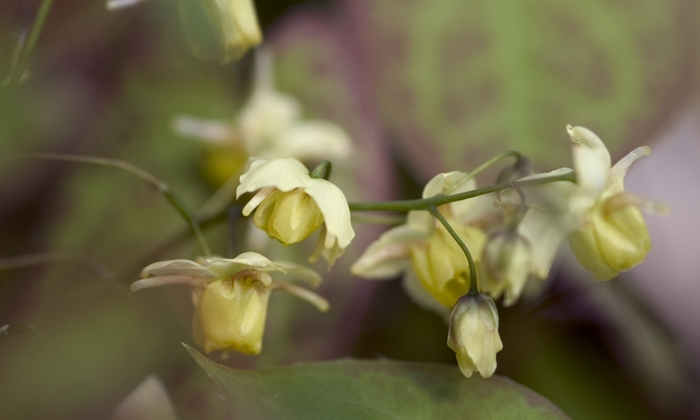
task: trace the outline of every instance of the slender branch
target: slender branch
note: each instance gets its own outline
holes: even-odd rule
[[[394,211],[403,212],[413,210],[427,210],[431,207],[468,199],[518,186],[519,187],[538,185],[560,181],[564,181],[575,182],[576,178],[573,172],[563,174],[526,180],[510,182],[506,182],[465,192],[451,195],[438,195],[433,197],[422,199],[404,200],[377,202],[348,203],[351,211]]]
[[[500,160],[507,157],[512,156],[516,158],[516,164],[524,159],[525,159],[523,155],[516,151],[506,151],[496,156],[485,162],[472,171],[468,173],[465,177],[461,179],[444,193],[448,194],[460,187],[462,185]]]
[[[470,281],[470,292],[474,290],[478,291],[477,273],[474,261],[470,252],[462,240],[449,223],[439,211],[436,206],[433,205],[428,208],[431,214],[438,219],[452,237],[457,243],[465,255],[469,265]]]
[[[53,3],[53,0],[42,0],[35,20],[25,45],[20,55],[16,65],[12,68],[8,81],[9,88],[15,88],[19,83],[29,62],[32,53],[37,43],[38,39]]]
[[[388,225],[392,226],[401,224],[406,222],[406,216],[399,216],[369,215],[351,214],[351,219],[353,223],[370,224]]]
[[[196,219],[192,217],[183,204],[165,182],[161,181],[142,169],[132,164],[120,160],[87,156],[80,156],[57,154],[28,154],[17,157],[75,162],[80,163],[85,163],[115,167],[129,172],[138,177],[164,196],[171,205],[186,222],[190,227],[197,238],[204,254],[207,256],[211,255],[209,247],[198,223]]]

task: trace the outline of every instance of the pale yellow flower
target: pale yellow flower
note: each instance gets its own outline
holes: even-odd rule
[[[256,55],[256,72],[253,92],[233,124],[221,121],[205,120],[190,116],[182,115],[175,118],[174,127],[179,134],[206,142],[212,146],[207,171],[212,180],[218,183],[224,182],[243,166],[248,156],[269,159],[292,157],[306,162],[316,162],[324,160],[341,161],[347,159],[352,151],[352,142],[348,134],[338,125],[327,120],[303,118],[301,104],[296,98],[275,89],[273,80],[272,57],[268,50],[260,49]]]
[[[477,296],[464,296],[456,304],[451,315],[447,344],[455,352],[459,366],[463,374],[468,378],[475,372],[479,372],[483,378],[487,378],[493,375],[497,365],[496,354],[504,348],[498,332],[499,324],[499,316],[494,302],[489,296],[481,294]]]
[[[635,149],[612,167],[609,152],[598,136],[586,128],[568,126],[567,130],[573,143],[573,157],[576,182],[558,182],[522,188],[529,208],[518,229],[519,233],[531,243],[533,251],[533,273],[540,278],[546,278],[558,248],[563,240],[568,237],[572,250],[581,264],[594,275],[597,280],[608,280],[640,263],[651,248],[649,235],[639,208],[662,213],[666,208],[654,200],[624,192],[624,178],[631,164],[639,158],[650,154],[650,149],[646,146]],[[500,199],[506,205],[520,204],[517,192],[508,189],[501,194]],[[522,179],[532,179],[570,172],[570,169],[563,168],[546,174],[539,174]]]
[[[201,59],[218,61],[222,64],[239,58],[249,49],[261,43],[262,37],[254,5],[252,0],[178,0],[180,15],[193,54]]]
[[[241,176],[237,192],[237,197],[249,192],[257,192],[243,208],[243,214],[247,216],[256,210],[253,220],[257,227],[265,231],[272,237],[287,245],[299,242],[320,228],[321,232],[316,248],[311,258],[313,262],[320,254],[331,264],[341,255],[355,236],[351,223],[347,200],[339,188],[327,180],[312,178],[307,168],[296,159],[287,158],[272,160],[254,160],[249,170]]]
[[[351,268],[353,274],[370,279],[383,279],[395,277],[404,272],[403,284],[408,294],[418,303],[445,316],[458,299],[469,291],[471,279],[469,265],[463,252],[456,242],[439,222],[427,211],[410,211],[405,224],[390,229],[368,247]],[[441,212],[471,252],[478,271],[483,247],[487,237],[479,225],[494,215],[493,199],[485,195],[471,199],[452,203],[439,207]],[[454,194],[475,189],[477,185],[473,179],[463,182],[468,174],[456,171],[437,175],[426,186],[423,192],[423,199],[440,194]]]
[[[310,269],[287,262],[273,262],[258,253],[246,252],[232,259],[214,257],[201,259],[197,262],[189,260],[173,260],[154,263],[145,268],[141,274],[142,279],[131,284],[132,291],[169,284],[184,284],[190,286],[195,310],[193,325],[193,333],[196,343],[204,348],[207,353],[218,350],[229,351],[237,351],[246,354],[258,354],[261,350],[269,295],[272,290],[280,289],[308,301],[322,311],[328,310],[328,302],[320,296],[293,284],[276,280],[272,276],[281,273],[304,281],[315,287],[321,280],[320,276]]]

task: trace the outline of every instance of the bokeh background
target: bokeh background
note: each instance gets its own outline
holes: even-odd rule
[[[575,419],[698,419],[700,340],[699,224],[694,216],[700,200],[699,3],[689,0],[373,0],[258,1],[256,6],[267,43],[275,55],[277,88],[300,98],[308,116],[333,120],[349,131],[357,147],[355,157],[340,170],[337,180],[352,201],[418,197],[425,182],[437,172],[468,169],[499,152],[514,148],[528,155],[538,170],[571,166],[565,124],[583,125],[599,133],[616,160],[637,145],[650,144],[654,154],[637,163],[629,175],[628,190],[664,200],[673,210],[667,218],[647,217],[654,245],[647,261],[611,283],[597,284],[564,250],[551,280],[533,285],[517,306],[500,309],[504,349],[498,356],[498,374],[506,375],[547,397]],[[195,257],[200,250],[166,200],[131,175],[116,169],[63,162],[13,158],[25,153],[67,153],[124,159],[166,181],[193,210],[217,189],[203,173],[210,155],[204,145],[178,136],[171,127],[174,115],[185,114],[233,122],[251,88],[252,54],[226,66],[198,60],[190,53],[174,1],[154,0],[128,10],[108,12],[98,0],[55,1],[22,86],[16,91],[0,90],[0,325],[29,324],[35,333],[0,337],[0,418],[104,418],[148,374],[155,373],[164,381],[182,418],[228,418],[215,387],[178,343],[192,343],[190,328],[192,309],[186,288],[170,287],[130,294],[128,285],[148,263],[162,259]],[[326,315],[283,295],[273,295],[262,355],[212,359],[231,366],[250,368],[344,357],[377,358],[454,363],[454,355],[446,346],[447,327],[439,318],[408,301],[398,281],[370,282],[350,277],[347,266],[382,230],[364,225],[343,259],[327,273],[321,292],[331,300],[332,310]],[[18,41],[32,24],[39,0],[5,0],[0,5],[0,79],[9,73]],[[206,226],[206,234],[216,253],[229,254],[243,230],[231,228],[225,218]],[[306,252],[277,247],[275,253],[302,260]],[[486,173],[479,181],[490,184],[495,173]],[[43,263],[17,257],[37,256]]]

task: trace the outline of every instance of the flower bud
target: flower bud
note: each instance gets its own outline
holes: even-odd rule
[[[482,258],[487,275],[483,285],[483,290],[488,291],[491,296],[497,298],[505,291],[504,305],[508,307],[517,301],[528,279],[532,262],[532,252],[529,242],[523,237],[512,231],[492,233],[484,247]]]
[[[235,350],[245,354],[257,354],[261,352],[269,295],[271,291],[270,285],[271,279],[267,273],[252,269],[247,269],[239,272],[234,277],[213,281],[208,284],[195,304],[195,316],[193,322],[193,332],[195,340],[207,353],[218,350]]]
[[[447,344],[455,352],[459,366],[463,374],[468,378],[477,370],[484,379],[492,376],[496,368],[496,353],[504,348],[498,333],[499,319],[495,303],[489,296],[481,294],[477,296],[463,296],[455,305],[451,316]]]
[[[610,208],[609,204],[619,200],[612,197],[590,210],[587,214],[587,221],[581,228],[573,232],[569,237],[569,244],[574,254],[582,266],[591,272],[597,280],[602,281],[611,279],[621,272],[629,269],[643,261],[646,255],[651,250],[651,240],[645,223],[639,208],[634,205],[614,206],[617,208]]]
[[[262,201],[256,210],[253,219],[256,226],[278,240],[287,245],[299,242],[305,239],[323,224],[324,218],[314,200],[301,189],[296,189],[286,192],[274,190]]]

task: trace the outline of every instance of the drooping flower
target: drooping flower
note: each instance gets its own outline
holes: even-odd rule
[[[568,237],[571,248],[579,261],[598,280],[608,280],[640,263],[651,248],[649,234],[639,208],[662,213],[666,208],[655,200],[634,195],[624,191],[624,178],[631,164],[639,158],[650,154],[650,149],[645,146],[635,149],[612,167],[609,152],[598,136],[586,128],[566,126],[573,143],[573,157],[576,182],[556,182],[522,188],[529,208],[518,229],[519,234],[531,243],[533,250],[533,273],[540,278],[546,278],[558,248],[562,241]],[[500,194],[500,201],[507,205],[519,204],[521,198],[512,190],[506,190]],[[570,172],[570,169],[563,168],[546,174],[540,174],[524,178],[523,180],[540,178]]]
[[[247,50],[261,43],[262,37],[254,5],[252,0],[178,0],[178,6],[182,22],[193,54],[203,60],[216,60],[222,64],[240,58]]]
[[[174,260],[158,262],[145,267],[141,274],[142,279],[133,283],[130,287],[132,291],[169,284],[187,284],[191,289],[195,312],[193,323],[193,335],[196,343],[204,348],[207,353],[219,350],[226,351],[236,351],[246,354],[257,354],[261,351],[269,294],[276,289],[280,289],[308,301],[322,311],[328,310],[328,301],[308,290],[287,282],[272,278],[280,273],[302,280],[315,287],[321,280],[320,276],[310,269],[287,262],[273,262],[258,253],[246,252],[232,259],[214,257],[204,258],[197,262],[189,260]]]
[[[482,291],[486,292],[494,298],[504,295],[503,306],[510,306],[517,302],[523,290],[531,272],[532,252],[529,242],[523,237],[512,231],[498,231],[490,235],[483,250],[482,259],[487,276],[482,283]]]
[[[498,332],[499,324],[499,317],[494,301],[487,295],[481,294],[477,296],[468,295],[461,298],[455,305],[451,315],[447,344],[455,352],[459,366],[463,374],[468,378],[475,372],[479,372],[483,378],[487,378],[493,375],[497,366],[496,353],[504,348]]]
[[[243,166],[249,156],[270,159],[291,157],[307,162],[316,162],[324,160],[340,161],[348,158],[352,150],[352,142],[348,134],[339,125],[326,120],[302,118],[302,107],[298,100],[292,96],[279,91],[274,87],[272,57],[268,50],[261,48],[256,55],[256,66],[254,87],[253,92],[234,123],[205,120],[190,116],[177,116],[174,122],[174,128],[180,134],[207,142],[212,147],[206,170],[214,182],[221,183],[228,179]]]
[[[462,250],[442,225],[435,221],[428,211],[410,211],[405,224],[390,229],[368,247],[351,268],[353,274],[370,279],[383,279],[395,277],[404,272],[403,284],[408,294],[418,303],[445,316],[458,299],[469,291],[471,279],[469,265]],[[476,270],[480,270],[482,250],[487,237],[479,225],[495,215],[491,197],[481,196],[472,199],[450,203],[439,207],[441,212],[470,251],[476,264]],[[423,192],[423,199],[440,194],[454,194],[475,189],[477,184],[464,173],[456,171],[437,175],[426,186]]]
[[[243,214],[247,216],[256,209],[253,220],[257,227],[265,231],[272,237],[287,245],[299,242],[306,238],[320,227],[321,233],[314,252],[311,257],[312,262],[321,254],[331,265],[341,255],[354,237],[347,200],[339,188],[327,180],[311,177],[306,167],[296,159],[287,158],[272,160],[257,160],[252,162],[249,170],[240,177],[240,184],[237,190],[237,197],[249,192],[257,192],[243,208]]]
[[[223,64],[232,60],[237,60],[249,49],[261,43],[262,37],[254,5],[252,0],[178,0],[178,8],[190,47],[194,55],[200,59],[217,61]],[[116,10],[134,6],[147,0],[106,0],[106,6],[108,10]]]

